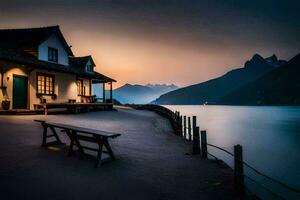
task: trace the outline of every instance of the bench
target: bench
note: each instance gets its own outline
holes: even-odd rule
[[[45,147],[64,144],[60,139],[57,134],[56,129],[58,129],[67,134],[70,139],[70,144],[68,153],[68,157],[72,155],[74,151],[74,146],[76,146],[78,151],[83,154],[88,155],[84,150],[88,150],[93,151],[97,153],[95,164],[96,168],[102,163],[102,153],[106,153],[110,156],[111,160],[115,160],[115,157],[109,143],[108,139],[117,137],[122,134],[98,130],[88,128],[84,128],[66,124],[49,122],[42,120],[34,120],[42,125],[43,129],[43,133],[42,146]],[[98,148],[94,148],[82,145],[81,142],[82,141],[90,143],[94,143],[98,145]],[[48,138],[54,138],[54,141],[48,142]],[[52,130],[52,134],[48,135],[48,129]],[[103,145],[106,149],[106,151],[103,150]]]

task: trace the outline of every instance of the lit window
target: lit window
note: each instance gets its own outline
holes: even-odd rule
[[[83,86],[83,80],[77,80],[77,92],[79,96],[85,96],[86,91],[85,90],[85,86]]]
[[[37,94],[49,95],[53,95],[54,93],[54,76],[50,75],[41,74],[37,74]]]
[[[48,61],[55,62],[57,63],[58,61],[58,49],[50,47],[48,47]]]

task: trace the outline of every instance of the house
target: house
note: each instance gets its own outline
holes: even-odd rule
[[[96,65],[91,56],[75,57],[70,46],[65,39],[59,27],[59,26],[19,29],[10,29],[0,30],[0,86],[1,90],[0,97],[0,102],[3,102],[0,109],[3,108],[3,104],[9,102],[9,109],[28,109],[33,110],[35,104],[43,103],[78,102],[91,102],[92,90],[92,84],[97,83],[103,83],[103,92],[106,84],[110,84],[111,91],[112,93],[112,84],[115,80],[97,72],[94,70]],[[105,92],[103,93],[103,102],[105,102]]]

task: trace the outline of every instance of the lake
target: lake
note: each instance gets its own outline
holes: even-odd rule
[[[233,153],[233,146],[239,144],[243,146],[243,153],[244,161],[265,174],[283,182],[300,190],[300,111],[300,107],[252,106],[164,106],[174,111],[179,111],[183,115],[190,116],[197,115],[197,124],[201,130],[207,130],[208,143],[216,145]],[[289,191],[272,182],[267,179],[257,175],[245,167],[245,174],[253,178],[286,199],[300,199],[298,194]],[[280,199],[276,195],[269,191],[246,179],[247,189],[264,199]],[[208,146],[208,151],[225,162],[233,168],[233,159],[229,156],[221,151]]]

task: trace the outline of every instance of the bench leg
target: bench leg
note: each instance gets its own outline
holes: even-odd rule
[[[79,152],[83,153],[84,155],[84,152],[83,148],[80,143],[77,137],[77,132],[75,131],[71,131],[74,133],[72,133],[74,136],[74,142],[77,144],[75,144],[78,148]]]
[[[78,148],[79,152],[80,152],[84,154],[84,152],[82,147],[78,139],[77,138],[77,133],[75,131],[65,130],[68,135],[69,136],[71,141],[69,149],[68,156],[71,156],[73,152],[73,148],[75,144]]]
[[[56,139],[58,144],[63,144],[61,140],[59,138],[57,132],[56,132],[54,127],[50,127],[51,131],[52,129],[53,134]]]
[[[103,146],[103,142],[101,138],[98,142],[99,149],[98,149],[96,161],[95,165],[96,169],[99,165],[100,164],[101,165],[102,152]]]
[[[42,122],[43,129],[43,133],[42,146],[44,147],[48,145],[46,145],[47,135],[47,131],[48,127],[43,123]]]
[[[75,139],[74,140],[74,136],[69,130],[65,130],[71,141],[70,142],[69,151],[68,152],[68,156],[71,156],[73,152],[74,141]]]
[[[104,138],[103,141],[103,143],[109,154],[112,160],[115,160],[115,157],[112,150],[110,146],[107,138]]]

